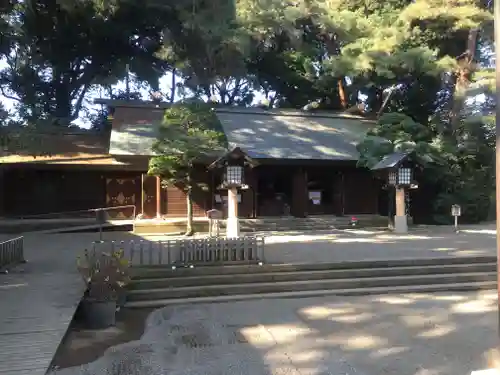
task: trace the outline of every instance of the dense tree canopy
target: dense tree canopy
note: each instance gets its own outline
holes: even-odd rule
[[[403,122],[409,138],[425,132],[426,140],[453,175],[446,178],[462,181],[453,186],[431,176],[437,173],[431,167],[426,175],[437,191],[435,213],[441,212],[450,201],[464,199],[470,189],[477,191],[477,184],[467,183],[473,177],[463,175],[471,172],[481,182],[481,195],[490,196],[492,184],[491,153],[492,77],[490,69],[492,45],[492,0],[486,0],[197,0],[46,0],[7,0],[0,5],[0,93],[15,103],[15,121],[37,127],[48,124],[66,127],[77,118],[89,117],[94,129],[105,129],[105,113],[91,113],[86,100],[93,95],[127,98],[141,91],[161,92],[163,99],[171,102],[192,97],[220,105],[291,107],[295,108],[344,110],[378,118],[390,142],[395,142],[394,136]],[[385,150],[363,144],[363,160],[381,157]],[[128,74],[134,89],[122,92],[115,85]],[[390,122],[384,113],[405,115],[404,120]],[[159,87],[159,78],[169,75],[169,88]],[[480,93],[484,94],[480,102],[469,99]]]

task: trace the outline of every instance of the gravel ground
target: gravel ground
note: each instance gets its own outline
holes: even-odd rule
[[[485,353],[495,345],[497,340],[496,293],[456,293],[391,295],[349,298],[339,297],[263,300],[170,307],[154,311],[147,319],[146,330],[140,340],[117,346],[106,351],[103,357],[90,364],[54,372],[58,375],[181,375],[251,374],[352,375],[367,375],[380,374],[403,375],[441,374],[445,375],[468,374],[472,370],[486,367]]]

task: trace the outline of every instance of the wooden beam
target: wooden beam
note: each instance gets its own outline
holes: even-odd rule
[[[141,215],[144,216],[145,214],[145,191],[144,191],[145,173],[141,174]]]
[[[158,176],[156,176],[156,213],[157,218],[161,218],[161,178]]]

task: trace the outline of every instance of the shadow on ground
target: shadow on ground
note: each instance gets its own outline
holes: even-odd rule
[[[147,320],[145,333],[140,340],[120,345],[107,350],[102,358],[90,364],[54,372],[59,375],[94,374],[132,375],[195,374],[299,374],[303,375],[348,374],[385,374],[402,375],[440,374],[447,375],[466,374],[475,369],[485,367],[484,353],[496,344],[496,293],[455,293],[392,295],[348,298],[332,297],[297,299],[259,300],[228,303],[191,305],[164,308],[154,311]]]
[[[460,256],[480,256],[495,255],[496,238],[494,233],[486,232],[464,232],[456,234],[450,230],[443,229],[439,232],[421,230],[402,235],[389,233],[382,231],[360,230],[341,230],[290,234],[284,233],[266,236],[266,261],[273,263],[329,262],[370,259],[386,259]]]

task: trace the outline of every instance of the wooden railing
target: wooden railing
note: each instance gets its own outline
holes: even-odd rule
[[[135,241],[97,241],[93,243],[93,251],[110,252],[120,250],[124,251],[124,255],[130,262],[131,266],[144,266],[167,265],[175,266],[219,264],[244,263],[251,264],[265,261],[265,245],[263,237],[241,237],[232,239],[220,238],[187,239],[159,241],[149,241],[145,240]]]
[[[25,262],[24,255],[24,239],[22,236],[6,241],[0,243],[0,269],[19,263]]]

